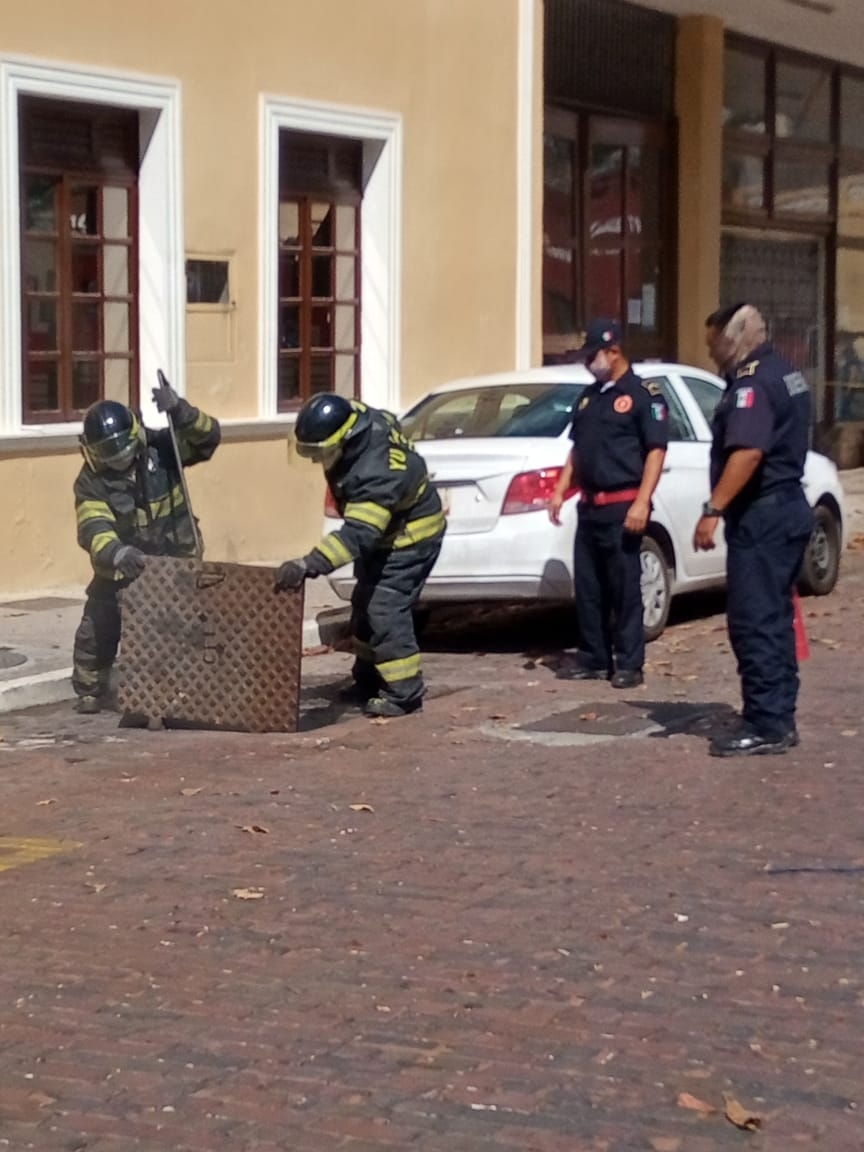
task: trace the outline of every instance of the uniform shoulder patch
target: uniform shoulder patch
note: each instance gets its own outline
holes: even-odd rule
[[[784,376],[783,380],[789,394],[791,397],[805,393],[809,391],[809,386],[805,376],[800,371],[796,371]]]
[[[737,379],[752,377],[755,373],[760,362],[758,359],[750,362],[744,365],[737,371]]]
[[[753,387],[747,386],[737,390],[735,396],[735,407],[739,409],[746,409],[753,408],[755,403],[755,392]]]
[[[649,396],[655,397],[662,396],[662,386],[655,380],[642,380],[642,387],[648,392]]]

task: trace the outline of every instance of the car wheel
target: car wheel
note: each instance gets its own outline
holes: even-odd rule
[[[839,572],[841,545],[841,531],[839,522],[830,509],[824,506],[817,506],[814,510],[814,525],[804,558],[799,584],[800,591],[805,594],[818,595],[826,595],[832,591],[836,584]]]
[[[648,642],[655,640],[662,634],[667,624],[671,602],[671,581],[669,567],[663,551],[654,539],[644,535],[641,546],[641,585],[643,604],[643,618],[645,638]]]

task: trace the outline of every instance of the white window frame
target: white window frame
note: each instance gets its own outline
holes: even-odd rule
[[[80,423],[28,424],[22,423],[22,375],[18,100],[21,95],[135,108],[140,114],[142,159],[139,175],[139,349],[141,406],[145,420],[152,424],[164,423],[151,403],[149,383],[155,384],[157,369],[161,367],[179,393],[185,392],[185,275],[182,204],[181,95],[180,82],[0,56],[0,437],[56,440],[79,430]]]
[[[278,253],[279,135],[282,130],[302,131],[363,140],[364,187],[361,211],[361,388],[364,400],[375,406],[398,410],[401,405],[401,286],[402,156],[402,118],[398,114],[264,95],[260,99],[259,265],[260,273],[259,419],[293,421],[293,414],[278,414]]]

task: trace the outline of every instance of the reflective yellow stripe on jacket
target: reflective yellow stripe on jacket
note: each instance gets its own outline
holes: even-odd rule
[[[335,567],[340,567],[353,559],[352,554],[335,531],[322,539],[315,547]]]
[[[391,518],[391,513],[383,506],[370,501],[349,503],[345,507],[343,516],[344,520],[353,520],[373,527],[383,532],[387,527]]]
[[[432,539],[444,532],[446,524],[446,519],[443,512],[438,512],[408,522],[401,533],[394,540],[392,546],[395,549],[410,547],[427,540]]]

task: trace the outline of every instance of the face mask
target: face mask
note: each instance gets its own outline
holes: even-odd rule
[[[596,381],[601,384],[605,384],[611,380],[612,372],[612,368],[607,357],[604,353],[598,353],[592,361],[588,368],[590,372]]]

